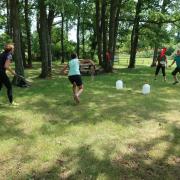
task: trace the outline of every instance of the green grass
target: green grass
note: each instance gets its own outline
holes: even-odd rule
[[[94,179],[102,180],[137,179],[179,179],[180,175],[179,165],[180,163],[180,102],[180,85],[173,86],[170,73],[173,69],[168,69],[168,82],[163,82],[161,74],[157,81],[153,81],[154,73],[154,69],[148,67],[149,62],[148,59],[144,65],[138,65],[136,69],[130,70],[125,68],[126,61],[123,62],[123,66],[112,74],[103,74],[96,76],[94,80],[87,76],[83,77],[85,89],[81,97],[81,103],[77,106],[73,101],[70,84],[66,76],[59,76],[57,66],[51,79],[43,80],[36,78],[40,72],[38,66],[32,70],[26,70],[27,76],[33,81],[31,87],[26,89],[14,88],[15,101],[21,104],[17,107],[9,107],[4,88],[0,95],[0,136],[0,179],[4,180],[15,179],[45,179],[49,180],[53,179]],[[147,81],[151,86],[151,93],[145,96],[141,94],[142,85]],[[115,81],[122,78],[126,87],[122,90],[115,90]],[[117,64],[115,68],[119,68]]]

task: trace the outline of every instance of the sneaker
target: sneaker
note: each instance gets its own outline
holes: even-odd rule
[[[174,85],[180,82],[178,81],[176,81],[172,84]]]
[[[10,106],[14,106],[14,107],[19,105],[19,104],[13,101],[11,104],[10,102]]]

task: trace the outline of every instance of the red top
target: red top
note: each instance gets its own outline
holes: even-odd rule
[[[106,59],[109,63],[111,59],[111,55],[109,51],[107,51],[106,54]]]
[[[167,49],[168,48],[163,48],[161,51],[160,57],[162,58],[165,54]]]

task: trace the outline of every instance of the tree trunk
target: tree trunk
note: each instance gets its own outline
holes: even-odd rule
[[[28,0],[25,0],[24,12],[25,14],[25,19],[26,35],[27,41],[28,57],[28,67],[31,68],[32,68],[32,58],[31,43],[31,30],[29,16],[29,9],[28,4],[29,6],[28,2],[29,4]]]
[[[64,50],[64,12],[61,12],[61,58],[62,56],[61,62],[63,65],[64,61],[64,53],[65,55]]]
[[[13,39],[15,47],[14,55],[15,61],[15,69],[16,73],[22,76],[24,76],[23,59],[22,60],[21,44],[20,31],[19,14],[18,9],[19,1],[17,0],[12,0],[14,1],[10,1],[10,11],[11,15],[9,15],[13,18],[11,19],[13,30]]]
[[[117,38],[118,32],[117,34],[118,31],[119,19],[121,7],[122,0],[119,0],[118,5],[117,12],[116,13],[115,24],[114,37],[113,52],[113,57],[115,55],[116,47]]]
[[[155,45],[153,59],[151,66],[152,67],[156,66],[156,62],[155,64],[157,57],[158,51],[158,47],[162,45],[160,44],[161,40],[160,37],[161,33],[162,25],[160,22],[158,25],[158,29],[157,27],[158,30],[156,34],[157,39],[155,43]],[[168,1],[167,0],[163,0],[163,3],[161,9],[161,13],[165,13],[166,11],[166,7],[168,3]]]
[[[113,48],[115,40],[115,35],[116,21],[116,17],[118,5],[118,0],[111,0],[110,15],[109,31],[109,38],[108,49],[111,55],[111,60],[108,65],[109,66],[109,70],[112,71],[113,68],[114,54]]]
[[[76,47],[77,51],[77,55],[79,58],[80,52],[80,10],[78,11],[77,24],[77,49]],[[79,8],[80,8],[80,7],[79,6]]]
[[[44,0],[39,0],[38,3],[39,3],[40,15],[40,29],[39,33],[40,39],[40,51],[41,55],[42,67],[40,76],[41,78],[45,78],[48,77],[49,73],[47,72],[49,72],[48,63],[48,41],[47,43],[48,37],[48,30],[47,30],[48,28],[47,21],[46,6]]]
[[[107,46],[107,27],[106,22],[107,24],[106,15],[106,8],[107,4],[106,1],[103,1],[102,6],[102,11],[101,9],[102,14],[101,19],[102,27],[102,31],[103,39],[102,37],[103,43],[103,67],[106,72],[110,72],[109,64],[106,58]]]
[[[7,14],[7,20],[6,24],[7,23],[6,28],[6,32],[12,39],[12,21],[11,23],[12,18],[9,16],[11,16],[10,11],[10,4],[9,0],[6,0],[6,4]]]
[[[55,12],[54,7],[50,5],[49,8],[49,12],[47,20],[47,24],[48,28],[47,36],[48,52],[48,75],[51,76],[52,70],[52,49],[51,45],[52,45],[51,35],[52,27],[55,16]]]
[[[23,67],[26,68],[27,66],[25,54],[25,48],[26,50],[25,45],[23,37],[22,32],[20,29],[21,33],[20,31],[21,44],[21,48],[23,63]]]
[[[151,66],[151,67],[155,67],[156,65],[156,61],[158,53],[158,43],[155,43],[154,53],[153,56],[153,60]]]
[[[143,2],[142,4],[142,0],[138,0],[136,7],[136,12],[134,22],[133,28],[131,36],[131,49],[130,60],[128,68],[135,68],[135,63],[137,48],[138,44],[139,32],[139,28],[140,14]]]
[[[100,0],[96,0],[96,30],[97,46],[98,53],[99,65],[103,66],[101,65],[103,64],[102,62],[102,34],[101,17],[100,4]]]
[[[84,25],[85,27],[84,22],[84,18],[83,16],[82,25],[82,57],[85,58],[85,28]]]

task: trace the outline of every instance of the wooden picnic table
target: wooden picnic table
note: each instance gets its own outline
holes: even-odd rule
[[[96,69],[97,71],[95,64],[92,60],[88,59],[79,59],[80,65],[80,72],[83,74],[87,74],[92,75],[96,74]]]

